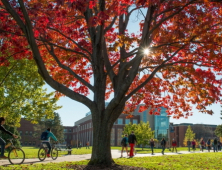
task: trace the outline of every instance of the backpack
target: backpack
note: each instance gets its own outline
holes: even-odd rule
[[[41,140],[47,140],[48,132],[44,131],[46,132],[42,132],[41,136]]]
[[[121,141],[121,145],[126,145],[126,138],[124,137]]]
[[[208,140],[207,145],[210,145],[210,141],[209,142]]]

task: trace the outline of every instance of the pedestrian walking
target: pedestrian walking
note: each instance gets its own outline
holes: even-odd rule
[[[218,152],[218,142],[216,137],[213,142],[214,143],[213,150],[214,148],[214,153],[215,151]]]
[[[201,147],[201,148],[202,153],[205,145],[205,143],[203,139],[202,139],[200,143]]]
[[[128,138],[129,143],[130,147],[130,153],[129,157],[132,158],[134,155],[134,146],[135,146],[137,141],[136,137],[134,133],[134,131],[132,131]]]
[[[86,149],[90,149],[89,146],[89,140],[86,144]]]
[[[190,153],[191,143],[191,142],[188,138],[187,143],[188,150]]]
[[[174,152],[174,147],[177,154],[177,143],[175,139],[173,139],[172,144],[172,152]]]
[[[153,156],[154,153],[154,148],[155,144],[153,139],[150,140],[150,145],[152,153]]]
[[[196,142],[193,138],[193,141],[191,143],[193,151],[193,152],[197,149],[195,148],[196,146]]]
[[[125,134],[121,141],[122,148],[121,153],[121,159],[123,156],[124,147],[126,149],[127,157],[128,155],[128,151],[127,147],[128,143],[128,138],[126,134]]]
[[[210,152],[211,148],[211,140],[209,139],[208,138],[207,145],[208,152]]]
[[[221,143],[218,139],[218,151],[221,151]]]
[[[166,142],[164,138],[163,137],[161,141],[162,151],[163,156],[164,155],[164,151],[166,146]]]

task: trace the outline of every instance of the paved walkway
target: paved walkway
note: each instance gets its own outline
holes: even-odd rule
[[[67,155],[60,157],[57,158],[57,160],[53,160],[50,158],[46,158],[44,162],[38,161],[40,160],[36,158],[34,159],[25,159],[24,164],[42,163],[48,163],[52,162],[55,163],[67,161],[69,162],[72,161],[77,161],[86,160],[91,158],[91,154],[86,154],[82,155]],[[175,153],[169,152],[165,153],[165,155],[171,155],[188,154],[201,153],[205,153],[209,152],[205,150],[204,152],[196,151],[197,152],[180,151],[177,153],[173,152]],[[164,156],[160,153],[154,153],[154,155],[148,154],[136,154],[135,157],[139,157],[156,156]],[[119,150],[113,150],[111,151],[112,155],[112,158],[120,158],[121,153],[120,152]],[[7,159],[5,160],[0,160],[0,166],[3,165],[8,165],[10,164],[8,160]],[[126,153],[125,153],[123,155],[126,159]],[[212,150],[211,151],[212,153]]]

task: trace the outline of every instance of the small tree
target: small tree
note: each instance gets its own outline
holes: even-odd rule
[[[148,145],[151,138],[154,138],[154,131],[152,131],[150,127],[149,122],[145,123],[141,121],[138,125],[130,123],[131,124],[125,125],[123,133],[128,135],[131,134],[132,131],[134,131],[137,138],[137,144],[141,144],[142,146],[142,150],[146,144],[147,145]]]
[[[215,131],[216,136],[221,137],[222,137],[222,125],[218,125]]]
[[[153,138],[154,138],[154,131],[152,131],[150,127],[149,122],[145,123],[141,121],[139,125],[138,123],[135,133],[136,133],[137,141],[137,143],[142,145],[142,151],[144,147],[144,146],[149,144],[150,139]]]
[[[186,147],[187,145],[187,141],[190,140],[190,141],[194,139],[195,137],[195,133],[193,133],[193,132],[190,125],[189,125],[186,131],[185,136],[183,143]]]
[[[129,124],[125,125],[123,132],[123,134],[125,134],[130,135],[133,130],[135,133],[137,126],[136,124],[132,124],[131,121]]]

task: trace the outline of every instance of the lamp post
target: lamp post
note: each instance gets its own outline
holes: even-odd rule
[[[77,125],[77,150],[78,148],[78,134],[80,125]]]

